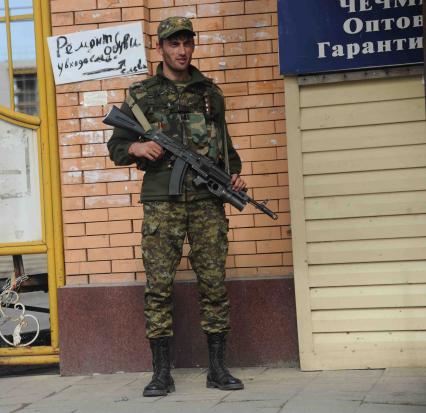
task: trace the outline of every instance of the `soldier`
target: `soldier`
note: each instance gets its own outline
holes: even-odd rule
[[[128,165],[135,162],[138,168],[145,171],[141,193],[141,201],[144,205],[144,217],[142,229],[142,255],[146,273],[145,304],[146,332],[152,352],[154,373],[151,381],[144,389],[143,396],[159,396],[175,390],[174,383],[170,373],[169,340],[172,335],[172,310],[171,295],[174,276],[182,255],[182,247],[186,234],[191,248],[189,259],[197,276],[202,329],[206,333],[209,353],[209,365],[206,386],[226,390],[236,390],[244,387],[241,381],[230,374],[224,363],[226,336],[229,330],[229,304],[225,283],[225,264],[228,246],[227,236],[228,224],[222,202],[210,193],[206,187],[194,185],[191,171],[186,174],[182,196],[169,197],[168,186],[173,162],[156,142],[146,141],[138,136],[116,127],[108,144],[110,156],[116,165]],[[191,21],[184,17],[169,17],[159,24],[157,50],[163,58],[154,77],[130,85],[128,97],[120,109],[137,120],[140,109],[153,127],[161,129],[165,133],[198,153],[209,156],[230,173],[234,191],[244,189],[246,185],[239,175],[241,168],[241,162],[229,136],[225,120],[224,98],[221,90],[190,63],[194,49],[194,33]]]

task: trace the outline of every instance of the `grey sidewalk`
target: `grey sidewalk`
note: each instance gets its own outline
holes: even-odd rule
[[[246,383],[244,391],[227,392],[205,388],[205,369],[181,369],[173,370],[177,391],[167,397],[157,398],[143,398],[141,394],[143,386],[150,380],[151,373],[133,373],[76,377],[61,377],[57,374],[34,374],[0,377],[0,413],[10,413],[14,412],[31,413],[39,412],[48,413],[176,413],[200,413],[204,412],[219,413],[237,412],[280,413],[426,413],[426,369],[405,368],[399,369],[304,372],[291,368],[247,368],[231,370]]]

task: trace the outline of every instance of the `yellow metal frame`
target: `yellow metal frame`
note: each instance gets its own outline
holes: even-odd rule
[[[50,7],[48,0],[33,0],[34,15],[10,16],[8,9],[9,1],[5,0],[5,17],[0,18],[0,22],[34,19],[36,46],[36,55],[37,77],[39,85],[40,109],[39,117],[16,113],[12,102],[11,109],[0,106],[0,118],[16,125],[37,130],[38,136],[40,181],[42,210],[43,239],[39,242],[0,244],[0,255],[29,254],[47,252],[48,264],[48,283],[50,307],[51,341],[51,346],[39,346],[19,348],[0,348],[0,365],[21,364],[50,364],[59,362],[57,288],[64,285],[64,269],[62,215],[60,181],[59,151],[57,137],[56,102],[53,75],[51,70],[46,39],[51,34]],[[8,26],[8,50],[11,57],[10,30]],[[12,77],[10,84],[13,89],[13,72],[9,72]],[[10,97],[13,99],[13,90]]]

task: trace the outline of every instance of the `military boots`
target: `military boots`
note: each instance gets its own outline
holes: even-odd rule
[[[144,389],[143,396],[148,397],[164,396],[171,392],[175,391],[174,381],[170,373],[169,337],[162,337],[155,339],[150,339],[150,345],[152,353],[153,369],[154,374],[151,381]]]
[[[232,376],[229,371],[225,366],[226,335],[226,333],[219,333],[215,334],[207,334],[209,358],[209,363],[207,379],[207,388],[218,388],[221,390],[239,390],[244,388],[244,384],[238,379]]]

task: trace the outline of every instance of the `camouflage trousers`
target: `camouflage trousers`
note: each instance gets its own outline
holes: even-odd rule
[[[205,333],[217,333],[229,331],[229,304],[225,282],[225,266],[228,247],[227,233],[229,228],[222,203],[214,199],[185,202],[152,201],[144,203],[144,220],[142,228],[142,255],[147,277],[145,292],[145,304],[146,334],[148,338],[155,338],[172,335],[172,287],[177,267],[181,259],[184,240],[187,235],[190,246],[189,260],[197,276],[201,319],[201,327]]]

